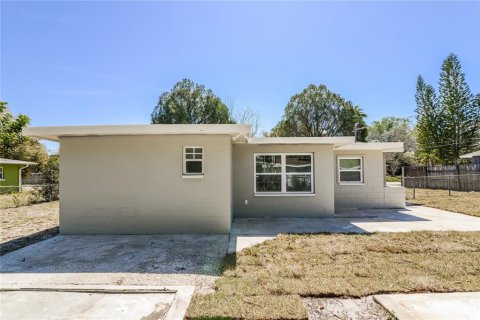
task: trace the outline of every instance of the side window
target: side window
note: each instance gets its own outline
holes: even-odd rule
[[[3,167],[1,165],[0,167],[0,179],[4,179],[3,171]]]
[[[349,184],[363,183],[363,158],[357,156],[353,157],[338,157],[338,179],[339,183]]]
[[[183,158],[183,175],[203,175],[203,162],[204,160],[203,147],[195,146],[188,146],[184,147]]]

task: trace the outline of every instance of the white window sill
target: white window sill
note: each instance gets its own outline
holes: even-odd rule
[[[337,184],[344,186],[361,186],[366,184],[363,182],[340,182]]]
[[[257,197],[313,197],[317,195],[314,193],[254,193],[254,196]]]
[[[197,175],[182,175],[182,179],[190,180],[190,179],[194,180],[199,179],[203,179],[204,177],[204,175],[203,174],[199,175],[201,174]]]

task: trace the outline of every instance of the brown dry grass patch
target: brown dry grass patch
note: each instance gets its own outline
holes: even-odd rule
[[[51,202],[13,208],[0,209],[0,255],[22,248],[36,242],[41,241],[58,234],[59,218],[59,201]]]
[[[381,233],[365,235],[328,234],[308,235],[284,235],[238,253],[235,261],[229,256],[230,265],[216,283],[216,292],[209,295],[196,295],[188,311],[188,318],[195,318],[222,317],[236,319],[306,319],[306,312],[302,310],[301,302],[296,302],[295,297],[359,297],[373,294],[386,293],[476,291],[480,290],[480,232],[411,232],[409,233]],[[295,312],[290,314],[276,311],[284,305]],[[245,299],[259,300],[261,308],[245,301]]]
[[[417,204],[439,209],[480,217],[480,192],[463,192],[451,191],[451,195],[449,196],[448,190],[415,189],[415,199],[413,199],[413,189],[406,189],[406,198],[409,203]]]

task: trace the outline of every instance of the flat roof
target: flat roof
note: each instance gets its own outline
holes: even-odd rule
[[[480,156],[480,150],[476,151],[475,151],[471,153],[465,154],[460,156],[460,158],[466,159],[474,157]]]
[[[0,164],[13,164],[30,165],[35,165],[38,163],[34,162],[26,161],[10,159],[0,158]]]
[[[249,138],[252,126],[243,124],[142,124],[140,125],[102,125],[80,126],[59,126],[37,127],[27,127],[22,130],[23,135],[31,137],[53,141],[58,141],[60,137],[91,136],[135,135],[156,135],[160,134],[167,135],[185,135],[189,134],[202,135],[230,135],[233,137],[242,137]]]
[[[360,151],[368,151],[372,150],[372,151],[395,152],[404,152],[404,146],[403,142],[370,142],[366,143],[360,142],[356,142],[358,143],[353,143],[340,146],[334,149],[337,150]]]
[[[347,136],[341,137],[342,136],[338,137],[259,137],[255,137],[248,140],[247,144],[275,144],[284,145],[307,144],[327,144],[334,145],[334,147],[354,143],[355,138],[352,136]]]

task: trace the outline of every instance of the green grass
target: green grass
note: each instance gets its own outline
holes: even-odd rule
[[[284,235],[238,253],[235,260],[231,255],[225,259],[223,275],[215,282],[215,293],[207,295],[195,295],[189,309],[187,319],[201,319],[207,317],[224,317],[234,319],[306,319],[307,315],[300,297],[358,297],[383,293],[480,291],[480,232],[412,232],[410,233],[381,233],[365,235],[326,234],[312,235]]]

